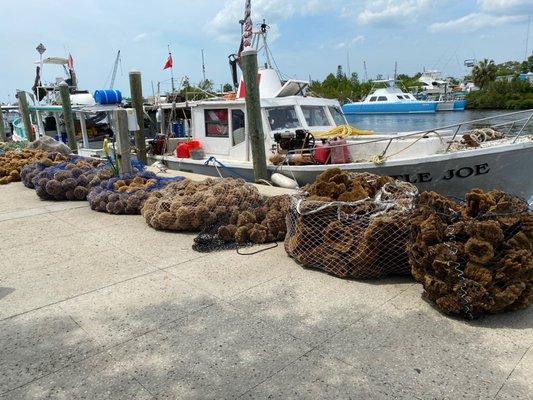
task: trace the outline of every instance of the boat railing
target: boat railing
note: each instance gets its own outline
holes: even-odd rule
[[[381,142],[388,142],[383,151],[378,157],[382,159],[386,157],[389,149],[393,142],[413,137],[419,137],[420,140],[433,134],[448,142],[445,152],[446,153],[450,150],[451,146],[455,141],[462,128],[472,125],[505,118],[517,116],[526,116],[494,124],[489,124],[488,127],[499,128],[509,125],[511,126],[504,135],[509,136],[515,127],[520,126],[517,132],[514,136],[512,143],[515,143],[522,134],[533,117],[533,109],[528,109],[476,119],[429,129],[416,131],[390,137],[373,139],[362,141],[351,141],[345,144],[334,145],[329,148],[352,146],[357,146]],[[452,129],[455,131],[451,137],[439,134],[439,131],[451,130]],[[301,150],[292,150],[287,153],[297,154],[295,153],[301,153]],[[413,145],[410,142],[406,147]]]

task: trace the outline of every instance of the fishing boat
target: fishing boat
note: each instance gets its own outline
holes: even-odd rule
[[[367,95],[363,101],[344,104],[342,110],[347,115],[370,114],[377,114],[432,113],[436,112],[438,103],[435,101],[428,101],[418,100],[410,93],[404,92],[396,85],[397,81],[389,79],[385,80],[374,80],[372,89],[369,95]]]
[[[443,79],[440,71],[434,70],[425,70],[417,80],[422,84],[422,97],[418,99],[429,100],[433,100],[437,101],[437,106],[436,111],[465,111],[466,103],[464,93],[454,93],[449,90],[450,86],[449,80]]]
[[[446,195],[460,197],[473,188],[488,190],[497,188],[533,202],[533,130],[528,126],[533,116],[533,110],[520,111],[422,131],[393,134],[374,134],[349,127],[338,101],[312,96],[308,90],[309,82],[297,80],[281,80],[279,72],[271,66],[272,56],[268,47],[266,23],[263,23],[251,41],[257,50],[262,50],[267,61],[259,71],[260,102],[265,151],[269,158],[267,169],[270,179],[287,186],[302,186],[314,181],[319,174],[332,167],[354,172],[365,172],[391,176],[413,183],[421,190],[435,191]],[[242,78],[237,93],[204,100],[160,103],[145,106],[147,113],[158,113],[162,122],[162,134],[152,144],[152,153],[148,157],[149,162],[175,170],[192,172],[213,176],[233,176],[254,182],[254,176],[250,140],[246,118],[246,100]],[[385,92],[376,92],[366,99],[369,104],[371,98],[386,92],[386,98],[395,95],[399,102],[409,106],[425,104],[435,113],[437,102],[419,102],[411,96],[390,85]],[[178,115],[186,128],[173,138],[163,127]],[[489,129],[485,131],[474,131],[481,127]]]

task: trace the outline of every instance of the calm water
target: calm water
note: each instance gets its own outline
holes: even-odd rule
[[[438,112],[431,114],[401,114],[379,115],[348,115],[347,120],[351,125],[360,129],[371,130],[380,133],[392,133],[410,131],[417,131],[436,128],[482,118],[504,114],[510,111],[499,110],[497,111],[470,111],[456,112],[450,111]],[[512,120],[527,117],[527,112],[518,116],[507,117],[505,120]]]

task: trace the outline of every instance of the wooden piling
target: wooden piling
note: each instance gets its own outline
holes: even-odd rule
[[[64,82],[59,85],[60,89],[60,93],[62,105],[64,122],[67,135],[67,139],[68,145],[73,152],[77,153],[78,149],[77,144],[75,133],[75,128],[74,121],[71,104],[70,95],[69,89],[67,83]]]
[[[255,181],[264,180],[268,180],[268,174],[266,162],[264,135],[261,111],[259,85],[257,80],[258,70],[257,51],[251,49],[247,49],[242,52],[241,58],[246,94],[246,113],[247,119],[246,121],[247,129],[250,140]]]
[[[6,142],[7,140],[7,136],[5,130],[3,115],[3,112],[1,108],[0,109],[0,142]]]
[[[35,133],[34,133],[30,118],[29,108],[25,91],[17,91],[17,96],[18,100],[19,110],[23,122],[27,140],[31,141],[35,141]]]
[[[139,130],[134,132],[135,138],[135,145],[138,151],[137,157],[143,164],[147,165],[146,144],[144,132],[144,115],[142,85],[141,75],[140,71],[130,71],[129,76],[132,105],[136,112],[136,116]]]
[[[113,117],[115,125],[115,135],[117,144],[116,155],[120,174],[130,173],[132,172],[131,159],[131,150],[129,137],[128,120],[127,111],[123,109],[118,109],[113,112]]]

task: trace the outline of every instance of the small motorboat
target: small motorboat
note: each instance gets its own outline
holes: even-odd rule
[[[342,107],[344,114],[348,115],[367,114],[389,114],[412,113],[432,113],[436,112],[438,102],[434,101],[426,101],[418,100],[411,94],[403,91],[397,87],[395,80],[376,80],[370,94],[366,96],[364,100],[360,102],[347,103]],[[384,87],[376,87],[378,85]]]

